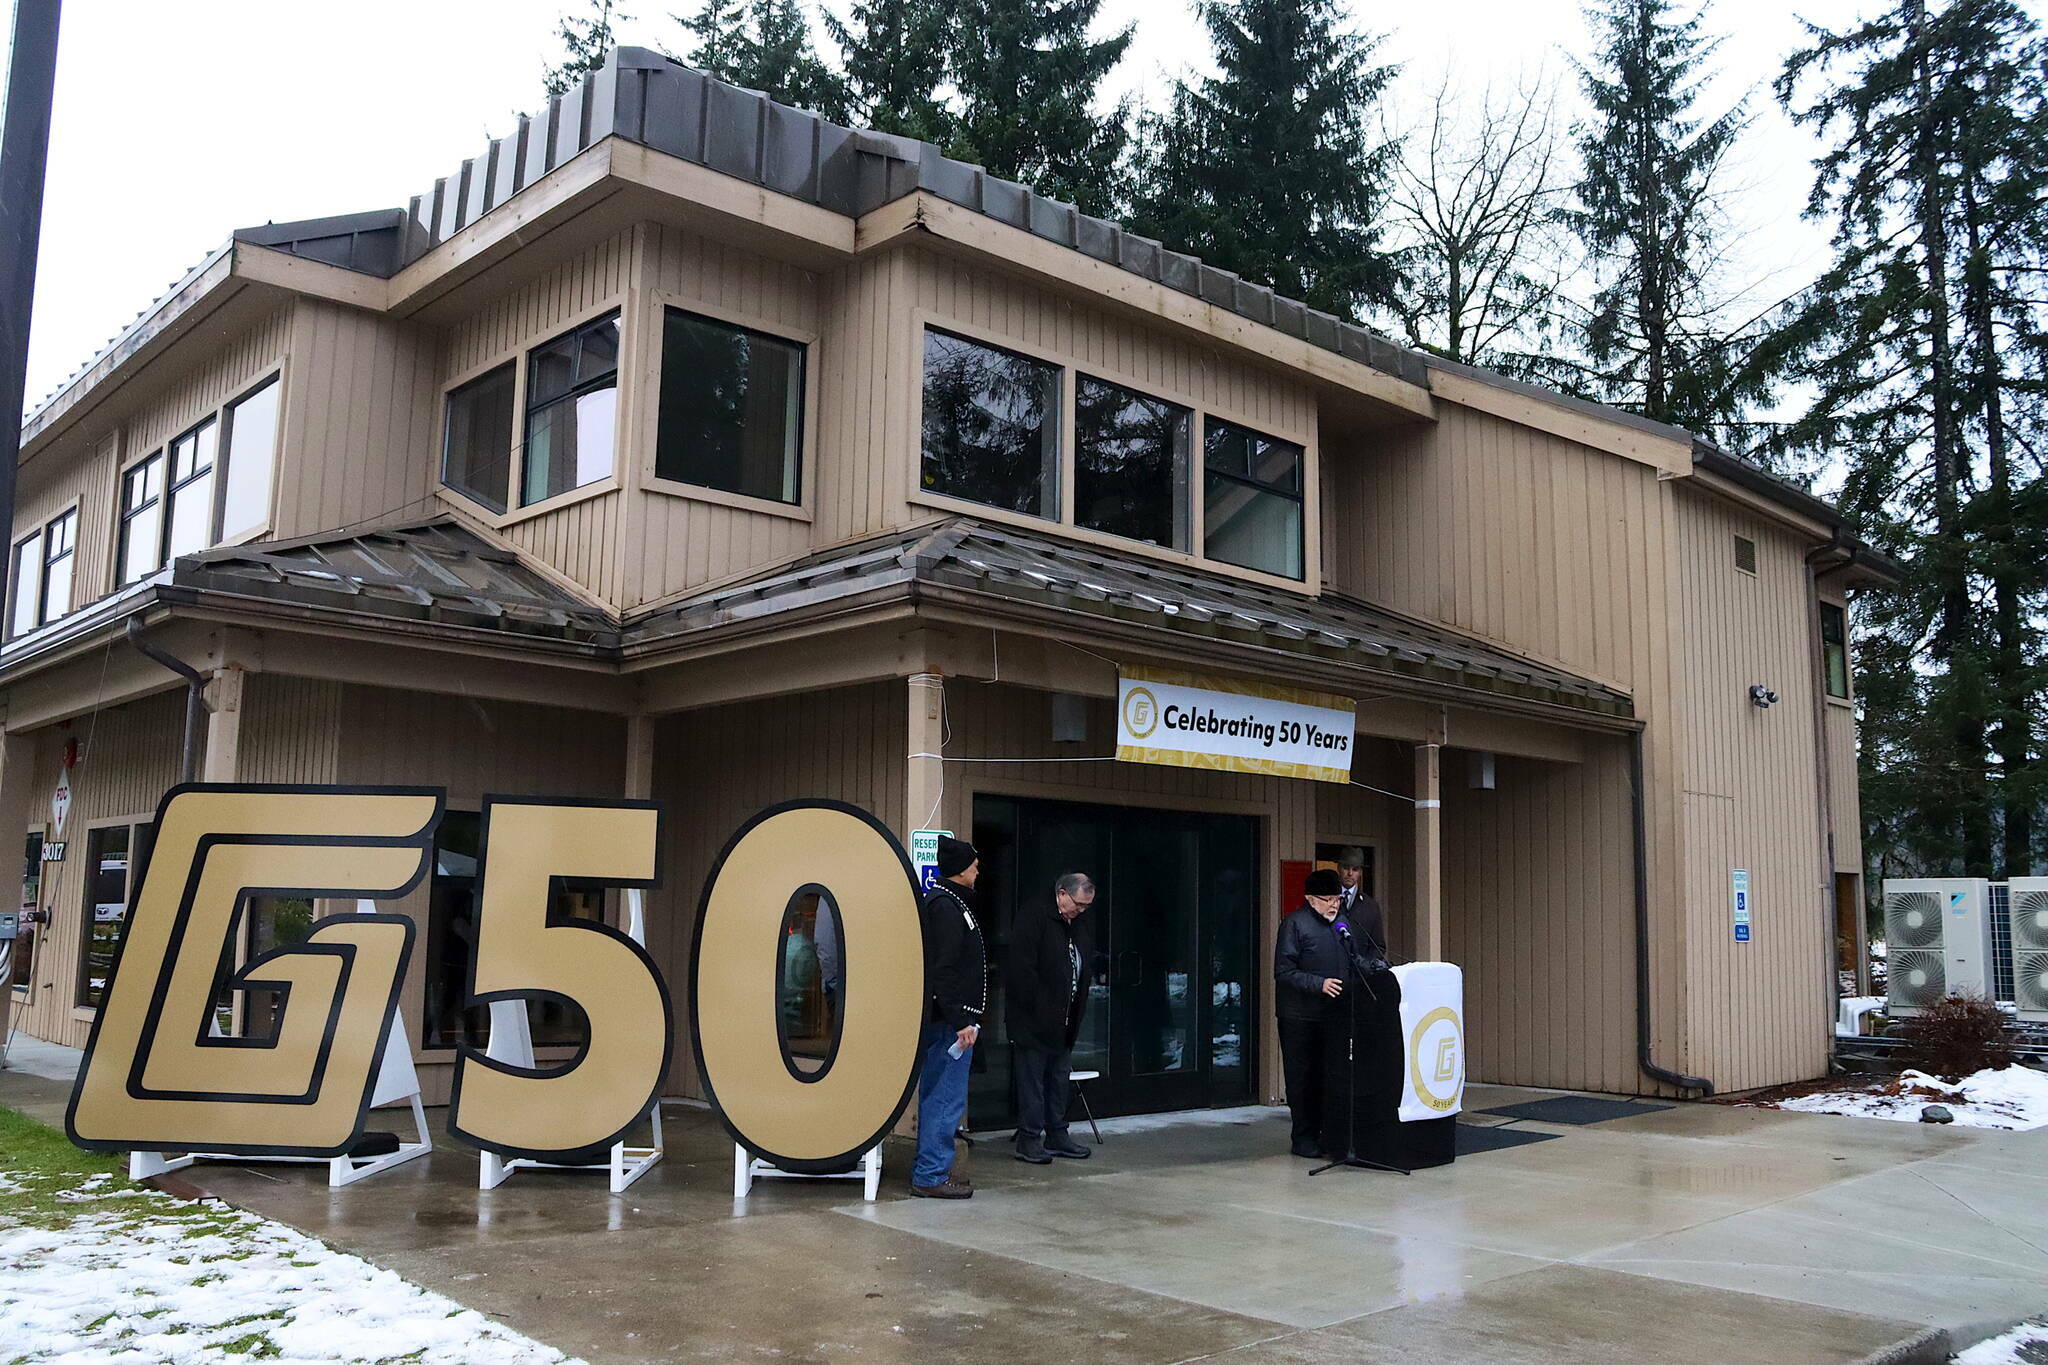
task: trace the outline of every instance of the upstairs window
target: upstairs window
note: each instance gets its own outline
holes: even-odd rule
[[[277,447],[280,387],[275,375],[227,408],[226,465],[217,540],[232,541],[267,528],[271,521],[270,506]]]
[[[670,308],[664,314],[662,368],[655,466],[656,477],[790,505],[800,501],[800,461],[806,349],[802,344]]]
[[[504,513],[510,477],[514,423],[515,365],[508,362],[452,391],[447,398],[441,482],[497,513]]]
[[[615,312],[531,351],[528,358],[525,424],[525,446],[520,506],[530,506],[605,478],[613,472],[620,323]]]
[[[1005,350],[929,329],[925,336],[921,487],[926,491],[1046,519],[1059,518],[1061,368]]]
[[[206,548],[210,544],[214,505],[214,472],[218,433],[217,421],[210,418],[172,442],[168,450],[169,466],[168,510],[166,516],[166,553],[171,559]]]
[[[146,577],[164,564],[162,503],[164,488],[164,456],[160,451],[131,467],[123,476],[118,555],[119,583],[124,586]]]
[[[9,570],[12,576],[8,631],[10,638],[28,633],[70,612],[76,550],[77,510],[69,509],[15,545]]]
[[[1188,464],[1193,414],[1190,409],[1082,374],[1076,378],[1075,407],[1076,444],[1075,523],[1085,528],[1182,551],[1189,550]]]
[[[1211,418],[1205,423],[1204,552],[1208,557],[1246,568],[1295,579],[1303,578],[1303,471],[1305,460],[1303,447]]]
[[[1850,696],[1849,685],[1850,677],[1845,609],[1838,605],[1823,602],[1820,606],[1821,643],[1825,689],[1828,696],[1846,700]]]

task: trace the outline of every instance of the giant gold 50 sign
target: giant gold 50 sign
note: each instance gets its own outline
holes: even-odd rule
[[[165,796],[112,977],[66,1117],[70,1137],[86,1149],[324,1157],[342,1155],[360,1138],[415,935],[409,918],[384,914],[341,914],[318,920],[304,941],[231,968],[240,910],[251,896],[381,899],[403,895],[427,876],[446,796],[438,789],[188,784]],[[913,1089],[925,990],[916,880],[900,844],[871,815],[841,803],[808,800],[769,808],[746,823],[726,846],[703,888],[692,952],[690,1006],[704,1087],[735,1140],[788,1170],[832,1170],[860,1156],[894,1125]],[[467,1005],[550,998],[574,1004],[587,1022],[580,1052],[562,1066],[517,1068],[465,1046],[457,1055],[448,1123],[456,1139],[501,1156],[562,1160],[620,1140],[659,1095],[671,1058],[674,1008],[658,967],[636,941],[603,923],[549,921],[549,883],[560,876],[630,888],[658,885],[663,813],[652,803],[493,798],[487,801]],[[807,894],[829,895],[842,923],[841,1031],[822,1068],[804,1072],[792,1062],[779,1025],[779,952],[790,907]],[[279,1019],[269,1037],[210,1037],[216,1003],[225,992],[261,988],[279,994]]]

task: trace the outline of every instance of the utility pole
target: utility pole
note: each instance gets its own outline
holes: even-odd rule
[[[4,131],[0,131],[0,526],[8,534],[0,554],[0,612],[8,601],[8,576],[12,570],[12,535],[20,428],[25,396],[27,353],[38,253],[58,39],[60,0],[15,0],[4,112]]]

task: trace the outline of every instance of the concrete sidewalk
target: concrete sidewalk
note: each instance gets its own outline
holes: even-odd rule
[[[526,1172],[493,1193],[475,1190],[476,1156],[445,1141],[432,1157],[343,1191],[328,1191],[313,1168],[204,1165],[183,1174],[234,1203],[295,1225],[597,1364],[731,1360],[1157,1363],[1213,1359],[1242,1365],[1383,1362],[1847,1362],[1920,1329],[2037,1312],[2048,1299],[2048,1132],[2014,1134],[1683,1104],[1586,1127],[1516,1123],[1557,1139],[1479,1154],[1413,1177],[1342,1169],[1314,1179],[1285,1150],[1284,1115],[1253,1112],[1115,1132],[1090,1161],[1035,1169],[1009,1160],[1005,1142],[984,1142],[970,1168],[981,1193],[961,1205],[903,1198],[906,1151],[892,1147],[882,1202],[862,1204],[852,1183],[769,1182],[740,1204],[730,1199],[731,1145],[704,1111],[670,1107],[670,1158],[622,1198],[608,1196],[598,1176]],[[0,1103],[60,1119],[63,1085],[49,1077],[0,1072]],[[1470,1112],[1531,1097],[1531,1092],[1472,1087]]]

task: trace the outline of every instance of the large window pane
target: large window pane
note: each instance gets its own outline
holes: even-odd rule
[[[1188,549],[1188,463],[1192,415],[1189,409],[1086,376],[1076,377],[1076,466],[1075,513],[1078,526],[1180,550]]]
[[[488,1006],[463,1009],[476,930],[478,861],[482,819],[477,812],[446,812],[438,829],[427,925],[424,1047],[488,1046],[490,1027]],[[532,1040],[536,1046],[573,1046],[584,1040],[584,1021],[581,1011],[557,998],[527,1002]],[[602,887],[575,886],[557,878],[550,891],[549,920],[601,919],[604,901]]]
[[[665,315],[656,472],[658,477],[791,504],[798,502],[805,347],[800,344],[671,309]]]
[[[9,965],[3,984],[23,992],[31,990],[37,927],[26,920],[27,913],[40,909],[40,887],[43,868],[42,858],[43,836],[39,832],[26,835],[23,875],[19,907],[24,916],[18,925],[18,935],[7,954]],[[7,950],[7,945],[0,942],[0,950]]]
[[[1296,579],[1303,577],[1302,447],[1211,418],[1205,424],[1204,553],[1215,560]]]
[[[614,314],[536,349],[529,356],[525,449],[520,504],[531,505],[607,477],[614,467],[619,319]]]
[[[123,478],[119,557],[121,585],[132,583],[152,573],[163,565],[163,511],[161,503],[163,492],[164,458],[159,451],[130,469]]]
[[[315,902],[305,897],[252,897],[246,907],[246,962],[252,962],[267,954],[298,945],[309,936],[315,917]],[[282,990],[260,987],[246,992],[240,1037],[276,1039],[287,994]],[[231,1008],[232,1001],[221,1002]]]
[[[936,331],[926,331],[922,439],[922,487],[928,491],[1045,518],[1059,516],[1060,368]]]
[[[83,927],[83,948],[76,1004],[93,1009],[100,1005],[112,975],[114,959],[125,928],[128,911],[128,892],[131,880],[132,830],[123,824],[92,830],[87,841],[85,916]]]
[[[40,619],[44,622],[55,620],[70,611],[77,513],[69,511],[50,523],[44,533],[44,569]]]
[[[171,487],[166,554],[169,559],[202,550],[213,543],[215,449],[218,435],[217,423],[211,419],[172,443],[169,454]]]
[[[41,535],[39,531],[16,545],[10,569],[12,589],[10,611],[10,636],[23,634],[36,628],[38,624],[37,614],[40,597]]]
[[[505,512],[513,444],[515,365],[507,363],[449,393],[447,403],[442,482],[496,512]]]
[[[276,457],[280,386],[275,376],[257,390],[240,400],[228,410],[227,452],[220,540],[226,541],[264,529],[270,522],[270,501]]]

